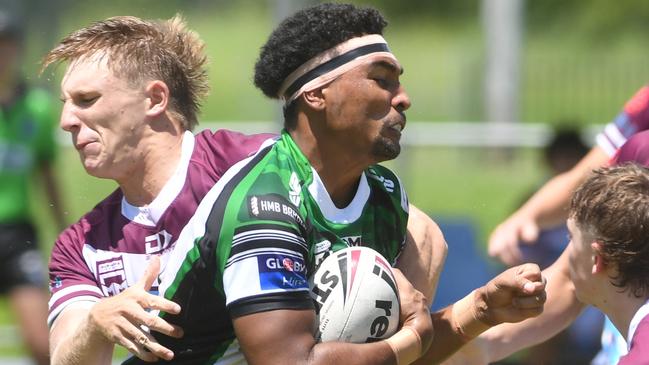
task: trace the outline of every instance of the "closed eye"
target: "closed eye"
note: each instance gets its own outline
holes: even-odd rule
[[[79,106],[84,107],[88,107],[92,105],[98,100],[99,96],[81,96],[74,99],[75,103]]]
[[[389,90],[397,89],[400,83],[397,81],[391,79],[380,77],[376,77],[372,79],[380,86],[380,87]]]

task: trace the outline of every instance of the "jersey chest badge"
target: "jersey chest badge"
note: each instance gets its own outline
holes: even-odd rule
[[[300,197],[301,187],[299,179],[294,171],[291,175],[289,183],[289,199],[294,206],[299,207],[300,203]]]
[[[121,256],[107,259],[96,262],[96,273],[103,292],[106,296],[111,296],[116,295],[125,290],[128,286],[126,275],[124,262]]]

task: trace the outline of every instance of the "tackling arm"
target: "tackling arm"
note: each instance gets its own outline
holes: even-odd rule
[[[89,306],[86,301],[71,304],[62,311],[53,322],[50,332],[50,352],[52,365],[111,365],[114,344],[120,344],[136,356],[146,361],[155,361],[160,358],[170,360],[175,356],[170,350],[160,345],[148,331],[143,330],[141,326],[146,326],[151,330],[175,337],[182,337],[182,329],[169,324],[161,318],[148,312],[147,309],[155,309],[175,314],[180,312],[179,306],[175,303],[147,292],[158,275],[160,266],[158,257],[154,255],[142,278],[135,284],[118,295],[102,299],[98,302]]]
[[[569,277],[568,254],[567,248],[560,258],[550,267],[543,271],[543,276],[548,279],[547,290],[547,299],[543,313],[537,317],[518,323],[509,323],[496,326],[490,329],[469,343],[450,359],[449,364],[484,364],[502,359],[522,349],[542,342],[552,337],[567,327],[579,314],[586,306],[576,298],[573,284]]]
[[[540,228],[546,228],[565,221],[567,209],[572,192],[583,181],[590,171],[605,164],[610,158],[601,147],[595,146],[580,162],[569,171],[559,175],[550,180],[538,191],[520,208],[493,231],[489,239],[488,254],[497,257],[506,264],[511,265],[521,263],[521,253],[518,246],[520,241],[531,242],[536,240]]]
[[[107,365],[111,364],[113,349],[114,345],[92,331],[86,329],[90,326],[87,322],[89,310],[88,306],[77,304],[72,304],[61,313],[54,322],[50,331],[50,350],[51,362],[53,365],[64,364],[70,364]]]
[[[429,349],[416,364],[432,364],[440,362],[452,354],[469,341],[490,327],[505,322],[518,322],[531,317],[537,316],[542,312],[545,299],[545,282],[542,278],[540,269],[535,264],[525,264],[505,271],[490,281],[484,286],[475,290],[464,298],[448,307],[431,315],[435,331],[435,338]]]

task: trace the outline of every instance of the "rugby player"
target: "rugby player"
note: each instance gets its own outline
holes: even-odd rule
[[[246,360],[251,363],[296,363],[309,361],[329,363],[347,354],[346,363],[405,363],[415,359],[427,347],[432,334],[427,300],[404,279],[399,289],[404,299],[402,310],[408,328],[387,341],[370,344],[315,344],[311,331],[314,313],[305,285],[307,270],[315,265],[315,242],[318,234],[330,237],[329,250],[341,248],[343,243],[365,241],[353,232],[370,228],[367,239],[378,237],[373,229],[379,227],[388,235],[366,245],[377,247],[394,262],[409,256],[426,263],[431,258],[417,258],[415,244],[405,238],[408,205],[397,178],[390,172],[376,165],[374,174],[360,166],[373,160],[369,139],[355,147],[348,139],[337,142],[341,152],[353,147],[362,163],[335,163],[340,174],[348,167],[357,173],[355,186],[349,173],[340,180],[345,196],[327,194],[333,203],[359,196],[359,202],[350,205],[352,213],[367,203],[374,216],[354,221],[343,211],[343,223],[305,215],[305,200],[314,197],[297,175],[308,169],[298,170],[287,186],[269,184],[285,176],[285,170],[272,171],[268,184],[254,185],[248,169],[282,167],[268,163],[291,137],[286,133],[268,142],[266,135],[248,137],[230,132],[203,132],[194,137],[189,131],[196,123],[197,103],[206,90],[201,41],[177,19],[165,22],[150,22],[118,16],[72,33],[47,55],[44,64],[70,61],[62,83],[64,106],[60,125],[71,134],[88,174],[117,181],[120,188],[60,236],[53,251],[49,274],[53,293],[50,303],[51,349],[54,364],[109,364],[114,343],[120,344],[136,355],[125,363],[161,360],[178,364],[203,363],[229,364]],[[519,320],[539,313],[544,297],[538,268],[527,266],[506,272],[439,316],[461,341],[502,320]],[[400,85],[375,83],[370,90],[376,97],[373,110],[392,115],[386,137],[398,148],[399,124],[403,124],[402,113],[409,102]],[[348,11],[354,25],[359,27],[332,45],[377,32],[360,23],[369,15],[385,26],[377,12],[328,4],[329,15],[342,16]],[[254,255],[276,257],[285,254],[291,263],[274,272]],[[248,187],[275,189],[274,194],[259,194],[256,206],[251,196],[237,202],[238,193],[248,194]],[[438,230],[422,229],[409,231],[416,239],[421,232],[445,243]],[[435,281],[412,276],[409,281],[423,283],[422,291],[430,291]],[[306,95],[299,94],[300,115],[315,112],[305,107]],[[337,224],[330,236],[319,223]],[[239,246],[233,245],[234,229],[241,233]],[[255,342],[254,336],[264,333],[263,340],[282,343]],[[435,271],[421,264],[423,277]],[[319,165],[317,175],[331,181]],[[348,226],[350,233],[339,237],[338,232]],[[250,183],[234,184],[247,175]],[[246,256],[253,243],[260,248]],[[316,54],[332,47],[310,50]],[[397,60],[388,52],[383,52],[387,59]],[[360,70],[369,64],[357,61]],[[349,86],[333,80],[330,85]],[[309,209],[321,209],[310,201]],[[403,100],[393,107],[391,99]],[[412,267],[403,263],[405,272]]]
[[[64,39],[44,60],[44,65],[64,61],[70,61],[62,86],[63,111],[60,125],[70,133],[86,171],[91,175],[115,180],[120,187],[60,236],[52,252],[50,271],[52,296],[50,301],[51,351],[53,364],[109,364],[115,343],[120,344],[137,356],[148,361],[169,358],[174,355],[139,326],[144,322],[153,331],[175,336],[182,330],[146,312],[151,309],[174,313],[180,310],[176,304],[156,296],[159,261],[153,258],[150,269],[145,272],[148,260],[160,254],[164,270],[170,252],[201,201],[226,169],[260,147],[269,135],[247,136],[225,131],[200,133],[195,136],[189,131],[197,125],[198,104],[207,91],[203,44],[178,18],[163,22],[151,22],[131,17],[116,17],[80,29]],[[406,271],[418,275],[422,291],[432,293],[445,255],[446,246],[438,230],[424,213],[414,210],[409,219],[409,242],[414,242],[402,254],[410,263]],[[196,353],[203,343],[195,343],[188,347]]]
[[[550,227],[565,221],[571,193],[586,177],[592,169],[609,164],[610,160],[621,146],[636,133],[649,129],[649,86],[644,86],[633,95],[613,121],[607,124],[602,132],[597,135],[596,144],[584,158],[570,170],[551,179],[528,200],[525,204],[498,226],[489,236],[488,253],[509,265],[520,263],[522,258],[520,244],[532,244],[536,241],[540,229]],[[547,339],[568,325],[581,310],[581,306],[570,289],[567,260],[560,258],[546,274],[556,277],[547,289],[550,294],[546,307],[544,325],[535,331],[526,331],[522,336],[512,333],[511,342],[507,341],[509,350],[504,352],[496,351],[500,346],[494,346],[494,356],[499,358],[514,349]],[[626,352],[623,338],[607,318],[602,335],[602,349],[594,361],[595,365],[616,364],[618,358]]]
[[[573,282],[571,275],[570,251],[574,243],[570,242],[558,260],[547,269],[543,271],[543,275],[549,279],[547,290],[548,297],[544,311],[540,316],[521,323],[513,324],[505,324],[493,327],[471,342],[449,360],[448,364],[484,364],[502,359],[521,349],[544,341],[558,333],[570,324],[589,303],[581,300],[577,294],[577,283]],[[628,328],[617,324],[607,318],[602,336],[602,350],[593,361],[593,364],[617,364],[621,357],[627,353]],[[634,162],[649,168],[649,129],[632,135],[622,147],[618,149],[609,164],[613,166]],[[599,308],[607,314],[604,308]]]
[[[342,360],[349,364],[381,364],[410,363],[426,352],[427,361],[441,358],[489,325],[508,320],[520,320],[539,313],[543,297],[543,285],[536,266],[520,267],[500,277],[434,318],[451,325],[441,326],[435,337],[435,351],[425,352],[432,333],[424,321],[427,315],[421,306],[406,302],[403,327],[394,337],[368,344],[316,343],[313,334],[314,311],[307,284],[308,273],[327,255],[352,243],[375,248],[399,267],[399,255],[403,247],[408,208],[405,192],[399,180],[392,172],[376,163],[396,157],[400,151],[400,138],[410,101],[398,79],[403,70],[381,35],[386,20],[376,11],[344,4],[323,4],[299,12],[285,20],[275,29],[262,49],[255,68],[255,83],[267,96],[284,101],[284,128],[277,142],[230,170],[233,175],[221,179],[222,193],[215,200],[204,234],[192,241],[206,244],[218,265],[216,276],[223,294],[222,303],[231,313],[236,339],[226,347],[235,351],[238,346],[248,363],[331,363]],[[163,280],[194,286],[196,281],[187,273],[181,272]],[[274,258],[294,265],[270,267],[264,263]],[[475,313],[484,301],[491,310]],[[195,245],[186,245],[188,258]]]

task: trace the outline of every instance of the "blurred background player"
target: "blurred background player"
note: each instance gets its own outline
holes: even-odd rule
[[[554,177],[545,184],[515,212],[493,230],[490,236],[488,249],[489,255],[497,258],[506,264],[513,265],[522,262],[522,255],[520,248],[520,241],[530,243],[536,241],[541,229],[564,223],[567,217],[567,209],[572,191],[581,183],[592,169],[604,166],[615,153],[631,136],[640,131],[649,129],[649,86],[644,86],[626,103],[623,109],[614,120],[607,124],[605,128],[596,138],[596,144],[573,168]]]
[[[47,196],[46,204],[50,207],[58,228],[63,230],[65,223],[58,190],[52,172],[56,148],[54,137],[56,118],[49,95],[43,90],[29,88],[20,72],[20,62],[23,49],[23,31],[19,20],[0,8],[0,278],[0,292],[7,295],[27,347],[38,364],[48,364],[48,331],[46,323],[47,316],[46,267],[37,243],[36,232],[29,210],[29,190],[34,173],[38,174],[37,181],[45,189]]]
[[[558,128],[553,137],[543,149],[543,157],[544,170],[548,172],[548,179],[568,171],[576,165],[588,152],[588,147],[582,140],[579,130],[572,128]],[[564,221],[554,226],[543,229],[539,232],[538,239],[534,242],[519,242],[521,253],[522,262],[532,262],[536,263],[543,269],[547,267],[555,261],[560,255],[568,244],[567,232],[567,228]],[[525,203],[534,193],[539,188],[537,186],[525,196],[525,199],[520,203]],[[563,121],[560,125],[566,125]]]
[[[521,242],[532,244],[537,241],[540,230],[563,223],[567,217],[567,209],[572,191],[581,183],[592,169],[606,165],[620,147],[636,133],[649,129],[649,86],[644,86],[634,94],[614,120],[607,124],[603,131],[597,135],[596,144],[572,169],[556,176],[545,184],[515,212],[495,228],[489,237],[488,254],[497,258],[506,264],[512,265],[522,262]],[[602,335],[602,349],[597,357],[596,365],[615,364],[619,355],[624,354],[624,348],[620,347],[621,338],[609,321],[605,321],[604,331]],[[549,287],[549,299],[545,309],[554,307],[551,283]],[[567,260],[559,263],[560,271],[567,269]]]
[[[545,342],[529,349],[515,359],[511,359],[508,363],[535,364],[551,363],[556,364],[565,364],[586,363],[591,360],[599,348],[599,335],[603,319],[603,315],[597,309],[588,307],[575,321],[569,328]],[[579,130],[571,127],[561,127],[556,129],[553,137],[544,148],[542,154],[544,170],[548,171],[550,178],[566,172],[575,166],[588,152],[588,147],[583,141]],[[564,221],[556,225],[540,230],[536,242],[518,242],[521,253],[522,262],[530,262],[538,264],[541,269],[545,269],[557,260],[569,242],[568,229]],[[557,125],[576,125],[576,123],[568,121],[562,121]],[[522,203],[531,197],[538,186],[526,196]],[[564,348],[571,348],[570,352],[566,353]]]
[[[592,303],[583,301],[577,296],[576,285],[571,276],[571,263],[569,259],[569,254],[574,243],[570,242],[568,246],[559,259],[543,272],[549,281],[547,286],[548,298],[543,314],[533,319],[517,324],[507,324],[493,327],[466,346],[450,360],[447,364],[482,364],[502,359],[514,352],[545,340],[553,336],[573,321],[586,305]],[[607,318],[601,340],[602,349],[591,363],[593,365],[608,365],[617,364],[621,357],[627,353],[627,345],[624,337],[616,327],[615,323]],[[615,155],[610,161],[609,165],[620,165],[631,162],[649,166],[649,129],[632,135],[624,145],[618,149]]]

